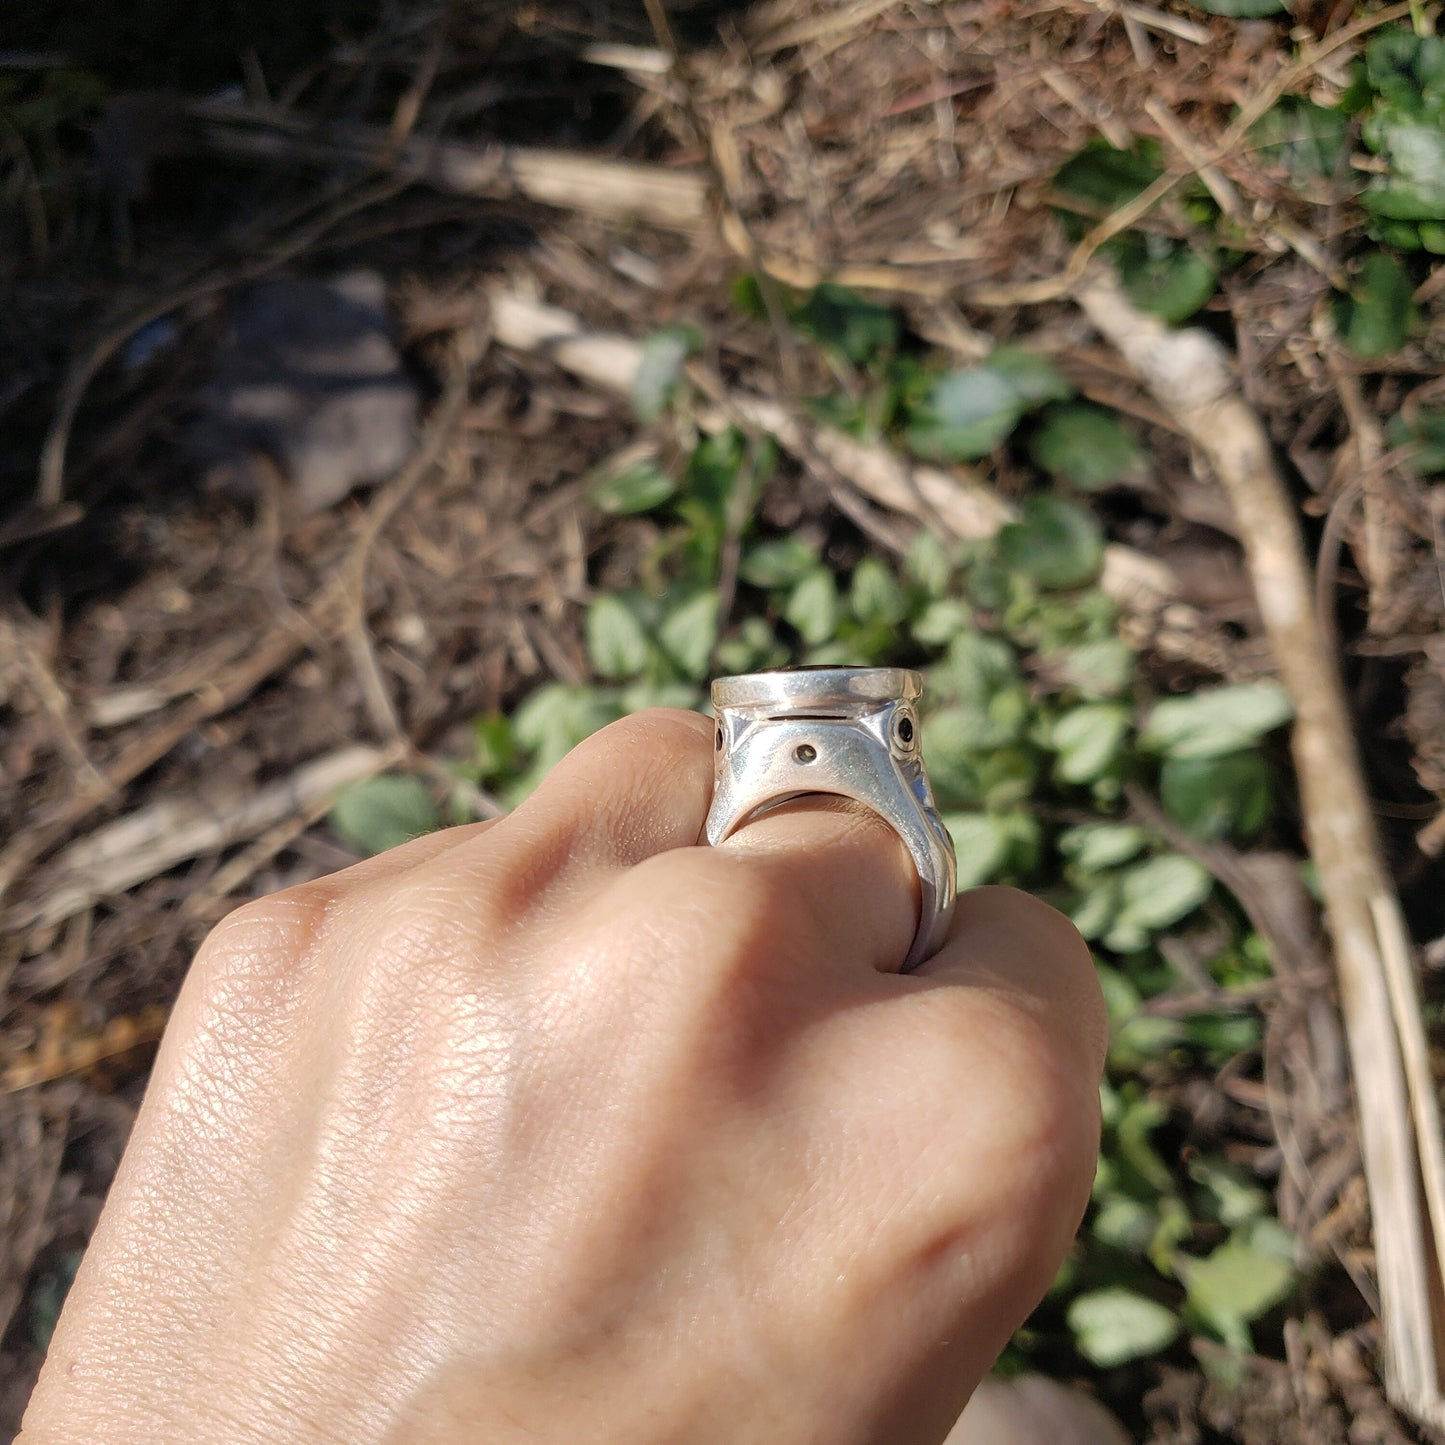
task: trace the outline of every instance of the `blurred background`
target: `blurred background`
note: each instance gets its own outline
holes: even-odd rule
[[[1046,1375],[1102,1402],[1143,1442],[1406,1442],[1445,1422],[1437,1379],[1399,1343],[1438,1330],[1442,1201],[1437,1114],[1445,936],[1445,58],[1436,5],[1262,0],[763,0],[759,3],[136,3],[6,3],[0,37],[0,1432],[10,1439],[124,1143],[170,1003],[199,939],[231,908],[434,828],[505,811],[576,741],[623,712],[657,703],[702,707],[712,675],[801,662],[904,663],[926,673],[925,756],[959,852],[960,883],[1017,882],[1067,910],[1094,945],[1114,1024],[1095,1199],[1069,1263],[1001,1363],[1001,1376]],[[1406,1141],[1391,1173],[1370,1138]],[[1363,917],[1368,947],[1335,945]]]

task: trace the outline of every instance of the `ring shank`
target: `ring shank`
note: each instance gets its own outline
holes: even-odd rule
[[[706,840],[715,847],[765,808],[805,794],[845,797],[876,813],[893,828],[913,859],[920,882],[920,913],[914,937],[902,967],[905,972],[937,951],[947,931],[955,899],[956,873],[951,839],[940,819],[921,763],[911,705],[922,693],[918,675],[905,668],[792,670],[721,679],[712,688],[719,719],[714,794],[706,825]],[[903,743],[898,741],[897,719],[909,719]]]
[[[836,707],[847,710],[899,701],[917,701],[923,690],[918,672],[902,668],[855,668],[827,666],[780,669],[716,679],[712,685],[711,699],[717,711],[745,709],[765,714],[770,710],[793,715],[800,709]]]

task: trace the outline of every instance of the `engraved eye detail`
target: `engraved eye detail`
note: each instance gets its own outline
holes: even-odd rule
[[[909,708],[900,708],[893,717],[891,728],[891,737],[894,750],[903,753],[912,753],[918,744],[918,726],[916,718]]]

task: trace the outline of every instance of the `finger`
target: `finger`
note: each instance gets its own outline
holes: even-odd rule
[[[454,849],[484,835],[502,821],[499,817],[443,829],[419,836],[352,865],[331,876],[340,881],[355,885],[378,882],[433,863]]]
[[[813,957],[849,968],[897,972],[910,950],[918,922],[920,891],[916,867],[897,833],[879,814],[851,800],[812,795],[772,809],[743,826],[718,847],[749,858],[773,873],[793,927],[788,932],[802,939]]]
[[[1108,1038],[1108,1024],[1097,973],[1089,949],[1073,924],[1059,912],[1026,892],[1006,887],[982,887],[960,895],[944,947],[916,970],[914,976],[945,984],[966,986],[1033,1014],[1067,1050],[1075,1052],[1095,1083],[1102,1074]]]
[[[532,795],[501,823],[487,846],[505,847],[529,858],[539,876],[557,877],[563,873],[596,873],[629,867],[654,854],[698,843],[713,790],[713,722],[704,716],[677,709],[648,709],[615,722],[583,741],[556,765]],[[466,849],[455,855],[457,862],[466,862]]]
[[[878,982],[887,988],[879,1007],[837,1016],[834,1044],[847,1069],[820,1071],[830,1088],[814,1107],[852,1119],[859,1134],[850,1158],[869,1157],[885,1178],[902,1182],[906,1204],[898,1212],[905,1258],[930,1262],[927,1274],[911,1273],[897,1309],[915,1311],[924,1337],[939,1342],[928,1354],[884,1360],[898,1389],[892,1413],[875,1438],[925,1438],[921,1423],[941,1435],[1011,1335],[1041,1300],[1068,1249],[1089,1198],[1098,1147],[1098,1090],[1105,1036],[1102,999],[1088,950],[1067,920],[1037,900],[1011,889],[989,887],[962,895],[945,947],[915,973]]]
[[[233,913],[246,909],[253,914],[258,906],[271,915],[289,915],[304,924],[307,934],[338,898],[375,885],[388,885],[414,870],[433,866],[448,854],[489,832],[501,819],[490,819],[425,834],[330,874],[326,874],[239,906]],[[231,916],[231,932],[237,920]]]

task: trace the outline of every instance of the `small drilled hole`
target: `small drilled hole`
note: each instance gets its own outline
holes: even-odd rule
[[[902,717],[899,722],[897,728],[898,736],[905,745],[912,743],[914,736],[914,724],[908,717]]]
[[[815,746],[804,742],[795,749],[794,756],[797,762],[801,764],[810,764],[815,761],[818,755]]]

